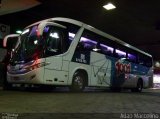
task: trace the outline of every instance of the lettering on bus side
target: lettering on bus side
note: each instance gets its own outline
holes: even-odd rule
[[[126,64],[128,63],[124,63],[117,61],[115,64],[116,70],[118,73],[119,74],[126,73],[130,73],[131,71],[131,64],[130,63]]]
[[[75,52],[73,57],[72,60],[74,62],[76,62],[84,64],[90,64],[90,53],[88,52],[83,52],[85,53],[81,52]]]

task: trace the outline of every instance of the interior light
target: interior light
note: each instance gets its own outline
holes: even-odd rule
[[[35,40],[34,43],[35,45],[38,44],[38,40]]]
[[[103,7],[108,10],[115,9],[117,7],[111,3],[109,3],[103,6]]]
[[[50,37],[55,38],[59,38],[59,37],[58,33],[50,33]]]
[[[97,52],[98,51],[101,49],[94,48],[93,51]]]
[[[160,63],[158,62],[156,62],[155,65],[156,67],[160,67]]]
[[[71,33],[69,33],[69,36],[73,38],[74,38],[75,34]]]
[[[160,83],[160,75],[156,74],[154,74],[153,81],[153,83]]]

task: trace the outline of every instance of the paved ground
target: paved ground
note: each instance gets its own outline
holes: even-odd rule
[[[99,114],[107,114],[116,113],[120,115],[120,113],[160,113],[160,90],[156,90],[150,89],[145,90],[141,93],[131,93],[130,91],[114,92],[110,92],[108,89],[107,91],[101,90],[90,89],[84,92],[80,93],[75,93],[69,92],[67,89],[59,88],[54,91],[49,92],[37,91],[24,91],[20,90],[12,91],[6,91],[0,90],[0,110],[3,114],[10,113],[32,113],[37,114],[37,116],[43,113],[58,114],[60,117],[63,112],[63,117],[66,113],[66,115],[71,113],[74,118],[74,114],[78,114],[79,116],[82,112],[87,118],[87,114],[94,116],[91,118],[97,118],[96,116],[102,116]],[[89,119],[92,116],[88,116]],[[95,117],[94,114],[97,114]]]

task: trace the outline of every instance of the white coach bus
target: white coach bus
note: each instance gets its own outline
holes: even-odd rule
[[[57,86],[68,86],[71,90],[78,91],[82,91],[87,86],[102,87],[119,89],[124,88],[128,88],[134,91],[142,92],[142,88],[148,88],[152,86],[153,78],[152,56],[118,39],[95,28],[91,26],[75,20],[67,18],[51,18],[49,19],[43,20],[35,23],[25,28],[19,37],[19,42],[17,46],[13,51],[8,67],[7,76],[7,81],[11,84],[34,85]]]

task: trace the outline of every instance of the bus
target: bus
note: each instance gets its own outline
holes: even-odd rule
[[[123,41],[82,22],[68,18],[51,18],[37,22],[31,25],[27,26],[19,36],[18,44],[16,48],[12,50],[12,55],[10,59],[9,64],[7,67],[7,82],[11,84],[15,84],[33,86],[46,86],[50,87],[59,86],[67,86],[73,91],[83,91],[87,87],[101,87],[114,89],[118,90],[127,88],[134,92],[141,92],[143,88],[148,88],[152,87],[153,79],[153,60],[151,55]]]

